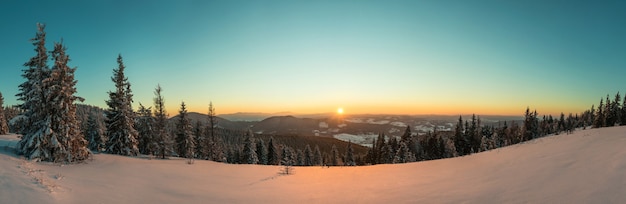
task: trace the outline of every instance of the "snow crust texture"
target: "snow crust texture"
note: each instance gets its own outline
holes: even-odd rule
[[[351,167],[295,167],[292,175],[280,175],[281,166],[273,166],[224,164],[208,161],[198,161],[189,166],[184,159],[163,160],[103,154],[98,154],[84,164],[64,165],[31,162],[15,156],[13,149],[17,141],[16,135],[4,135],[0,137],[0,203],[260,203],[511,203],[623,203],[626,198],[626,126],[577,131],[573,134],[546,137],[507,147],[463,157],[414,163]]]

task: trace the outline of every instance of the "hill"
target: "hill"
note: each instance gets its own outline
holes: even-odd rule
[[[247,128],[251,126],[255,122],[241,121],[232,121],[225,119],[221,117],[216,117],[218,126],[219,127],[226,129],[235,130],[247,130]],[[208,115],[195,112],[189,112],[188,115],[190,119],[192,125],[195,125],[197,121],[199,121],[206,125]],[[174,123],[178,120],[179,116],[177,115],[170,118],[169,119],[170,123]]]
[[[183,159],[152,160],[103,154],[99,154],[85,164],[71,165],[59,165],[26,161],[12,154],[12,147],[15,143],[16,135],[0,136],[0,203],[86,203],[90,202],[109,203],[364,203],[400,202],[405,203],[619,203],[626,199],[626,149],[625,126],[577,131],[573,134],[545,137],[520,144],[463,157],[414,163],[355,167],[295,167],[295,174],[284,176],[277,174],[280,167],[272,166],[222,164],[208,161],[198,161],[193,165],[187,165]]]

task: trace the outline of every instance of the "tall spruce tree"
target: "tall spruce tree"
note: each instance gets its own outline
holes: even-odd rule
[[[339,153],[337,147],[333,144],[331,148],[330,161],[329,160],[330,164],[328,165],[333,166],[338,166],[339,162]]]
[[[392,163],[404,163],[413,162],[416,160],[414,154],[411,153],[408,147],[404,141],[401,141],[399,145],[399,147],[396,153],[395,154],[394,159]]]
[[[303,163],[304,166],[312,166],[314,162],[313,161],[313,151],[311,149],[309,144],[307,144],[303,153],[304,154]]]
[[[4,108],[3,103],[4,105],[4,99],[1,92],[0,93],[0,135],[6,134],[10,131],[9,130],[7,123],[7,119],[5,117]]]
[[[263,140],[259,138],[256,143],[256,149],[257,157],[259,161],[259,164],[267,165],[268,163],[268,151],[264,141]]]
[[[98,121],[97,117],[92,114],[90,114],[90,115],[87,122],[87,130],[85,136],[88,142],[88,148],[93,151],[99,152],[103,150],[104,149],[106,140],[105,141],[103,128],[101,125],[100,121]]]
[[[280,165],[284,166],[281,173],[284,174],[292,174],[293,172],[293,170],[292,165],[293,167],[296,163],[296,160],[293,149],[287,146],[283,146],[282,148],[281,155]]]
[[[622,120],[622,115],[620,105],[621,97],[619,92],[617,92],[614,99],[611,108],[612,113],[613,111],[613,124],[610,125],[612,126],[616,124],[620,125],[622,123],[621,118]]]
[[[315,145],[314,149],[313,158],[313,165],[320,166],[324,164],[322,164],[323,162],[322,155],[320,149],[318,145]]]
[[[464,130],[462,116],[459,116],[459,119],[455,129],[454,142],[456,149],[457,150],[459,155],[465,155],[466,153],[467,142],[464,136]]]
[[[84,99],[75,95],[77,82],[74,77],[75,68],[71,68],[66,64],[71,60],[66,53],[67,48],[60,43],[55,43],[54,49],[51,53],[54,60],[54,65],[51,71],[50,77],[43,81],[45,87],[47,88],[46,97],[49,104],[46,104],[51,123],[50,127],[52,131],[51,138],[52,143],[54,146],[55,140],[60,142],[53,153],[57,155],[55,161],[72,162],[81,161],[86,159],[92,154],[87,148],[87,143],[81,130],[79,122],[76,117],[76,101],[84,101]]]
[[[44,24],[37,24],[38,30],[35,37],[30,40],[35,47],[36,55],[32,57],[29,61],[23,65],[27,68],[23,70],[22,76],[27,80],[19,85],[19,93],[16,95],[23,103],[17,106],[24,111],[21,115],[24,119],[25,123],[20,133],[23,135],[17,146],[18,153],[24,155],[29,159],[33,159],[46,161],[50,161],[54,160],[52,153],[50,137],[51,131],[50,127],[51,125],[49,120],[47,102],[45,89],[43,81],[48,78],[50,74],[50,70],[47,64],[48,60],[48,53],[45,46],[46,34]]]
[[[168,124],[167,117],[168,117],[167,113],[165,109],[165,102],[164,98],[161,94],[162,90],[160,86],[161,85],[157,85],[154,92],[155,96],[154,101],[155,113],[154,111],[155,119],[155,131],[154,142],[156,147],[157,155],[160,155],[162,159],[164,159],[171,154],[172,150],[172,140],[170,136],[169,132],[167,128]]]
[[[530,110],[528,106],[527,109],[525,113],[525,117],[524,124],[522,131],[523,137],[523,141],[526,141],[531,140],[537,138],[539,134],[538,131],[538,121],[536,111],[534,112],[530,112]]]
[[[108,140],[106,144],[106,151],[109,153],[130,156],[135,156],[139,153],[138,146],[138,133],[135,129],[134,124],[134,113],[131,106],[132,100],[132,96],[128,79],[124,74],[125,68],[123,61],[122,56],[118,54],[117,62],[119,67],[113,70],[113,76],[111,79],[115,85],[115,91],[109,91],[109,100],[106,102],[109,107],[106,112],[107,136]]]
[[[153,116],[151,107],[147,107],[147,108],[140,103],[137,114],[136,123],[136,128],[138,132],[139,142],[138,148],[141,154],[151,155],[155,154],[156,150],[156,145],[154,141],[155,127],[155,119]]]
[[[606,119],[604,109],[603,99],[601,98],[597,111],[595,115],[595,122],[594,120],[593,128],[597,128],[604,127],[605,119]]]
[[[244,162],[248,164],[257,164],[259,161],[255,148],[256,147],[254,143],[254,136],[251,130],[248,130],[248,131],[245,136],[243,152]]]
[[[620,109],[621,116],[621,120],[620,124],[621,126],[626,125],[626,93],[624,99],[622,102],[621,111]]]
[[[31,40],[36,47],[37,55],[24,65],[28,67],[23,75],[28,80],[20,85],[20,92],[16,95],[24,102],[20,107],[25,111],[24,115],[27,119],[27,129],[23,131],[24,135],[18,144],[18,152],[30,159],[57,162],[78,162],[86,159],[92,154],[87,148],[87,143],[80,129],[76,114],[75,101],[84,99],[74,95],[76,92],[74,74],[75,68],[68,67],[69,57],[65,52],[66,48],[60,43],[55,43],[54,49],[51,53],[54,61],[53,69],[49,69],[47,65],[47,55],[45,47],[45,25],[38,24],[38,31],[36,37]]]
[[[218,138],[217,137],[217,127],[218,123],[214,106],[210,101],[207,114],[207,124],[206,133],[207,137],[205,140],[206,147],[209,155],[210,160],[217,161],[221,160],[221,157],[223,157],[222,148]]]
[[[346,152],[344,156],[344,165],[347,166],[355,166],[356,164],[354,152],[351,141],[349,141],[347,146],[346,148]]]
[[[201,159],[208,159],[207,149],[206,140],[206,136],[203,123],[199,120],[195,124],[194,128],[195,144],[195,152],[196,158]]]
[[[193,133],[193,129],[190,122],[187,111],[186,106],[184,102],[182,102],[179,112],[179,116],[178,121],[176,125],[177,129],[177,138],[176,136],[177,149],[179,156],[190,159],[194,157],[195,141]]]
[[[276,144],[274,144],[274,140],[273,137],[270,137],[267,147],[268,151],[267,152],[267,164],[270,165],[278,165],[280,161],[279,158],[279,153],[276,147]]]
[[[605,116],[604,122],[604,126],[602,127],[610,127],[614,125],[614,113],[612,110],[612,104],[613,104],[610,100],[609,96],[607,93],[604,109],[604,118]]]

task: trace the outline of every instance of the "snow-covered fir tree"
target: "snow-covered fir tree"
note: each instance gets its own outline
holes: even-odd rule
[[[217,133],[218,127],[218,122],[215,109],[211,101],[209,104],[207,115],[206,133],[206,137],[205,142],[208,155],[210,160],[215,161],[224,162],[226,161],[225,157],[224,152],[223,142]]]
[[[66,64],[70,61],[69,56],[64,52],[68,49],[60,43],[55,43],[54,48],[51,54],[54,60],[54,65],[51,71],[50,77],[44,80],[44,87],[48,89],[46,96],[49,103],[46,104],[51,123],[50,129],[52,130],[51,139],[52,144],[56,146],[52,154],[56,154],[55,161],[73,162],[80,161],[87,159],[91,153],[87,148],[87,143],[81,131],[79,122],[76,118],[76,101],[84,101],[84,99],[75,95],[77,82],[74,77],[75,68],[71,68]],[[60,145],[55,145],[55,141],[60,142]]]
[[[306,165],[304,163],[304,154],[302,150],[301,149],[297,149],[296,152],[296,165],[298,166],[302,166]]]
[[[108,138],[106,145],[106,152],[113,154],[132,156],[136,156],[139,152],[138,147],[138,133],[135,129],[134,124],[134,113],[131,106],[132,100],[132,96],[128,79],[124,74],[125,68],[123,61],[122,56],[118,54],[117,62],[119,67],[113,70],[113,76],[111,79],[115,85],[115,91],[109,91],[109,99],[107,102],[108,108],[106,111],[107,138]]]
[[[265,142],[261,139],[257,139],[256,145],[256,149],[257,157],[259,160],[259,164],[267,165],[268,163],[268,151],[266,147]]]
[[[285,174],[291,174],[293,173],[293,169],[292,166],[294,166],[296,162],[296,160],[293,149],[287,146],[283,146],[282,149],[281,154],[281,158],[280,165],[284,166],[282,170],[282,173]]]
[[[462,116],[459,116],[459,118],[455,129],[454,142],[456,149],[459,154],[459,155],[463,155],[467,154],[467,141],[465,137]]]
[[[625,93],[624,99],[622,101],[622,105],[620,111],[620,117],[621,115],[620,124],[621,126],[626,125],[626,95]]]
[[[165,103],[163,96],[161,94],[162,90],[160,86],[161,85],[157,85],[154,92],[155,96],[154,100],[154,104],[155,110],[154,109],[155,121],[155,131],[154,140],[156,147],[157,155],[160,155],[162,159],[164,159],[171,154],[172,150],[172,140],[167,129],[168,125],[167,118],[168,116],[166,112],[164,103]]]
[[[531,113],[529,107],[527,107],[525,114],[524,127],[523,125],[522,133],[523,137],[522,140],[525,141],[531,140],[537,138],[539,135],[537,112],[536,111],[532,112]]]
[[[244,162],[247,164],[257,164],[259,161],[255,148],[256,146],[254,142],[254,136],[251,130],[248,130],[248,131],[245,136],[244,140],[243,155]]]
[[[594,122],[593,127],[596,128],[604,127],[606,117],[605,116],[606,113],[604,111],[605,108],[603,103],[603,99],[601,99],[596,113],[595,116],[596,116]]]
[[[104,137],[104,130],[100,122],[95,115],[90,115],[87,122],[87,129],[85,133],[85,136],[88,142],[88,148],[93,151],[99,152],[103,150],[104,150],[106,141]]]
[[[195,145],[195,141],[192,128],[191,123],[188,117],[186,106],[184,102],[182,102],[179,112],[179,117],[176,125],[177,131],[176,139],[177,147],[177,151],[180,157],[189,158],[193,158],[194,156]]]
[[[355,166],[356,164],[354,154],[354,150],[353,150],[351,141],[350,140],[346,148],[346,153],[345,153],[343,162],[345,166]]]
[[[195,157],[199,159],[208,159],[207,147],[206,140],[206,135],[204,130],[204,126],[200,120],[197,120],[193,130],[194,134],[195,144]]]
[[[413,162],[416,160],[414,154],[410,152],[410,150],[404,141],[401,141],[399,145],[399,147],[394,157],[394,159],[392,163],[404,163]]]
[[[338,166],[339,164],[339,153],[337,147],[333,144],[331,148],[330,161],[329,160],[330,164],[328,165],[333,166]]]
[[[274,138],[272,137],[270,137],[267,147],[268,151],[267,152],[267,164],[270,165],[277,165],[280,163],[279,156],[280,156],[275,144],[274,143]]]
[[[27,68],[22,76],[27,80],[20,87],[20,91],[17,95],[19,100],[25,101],[20,107],[24,110],[23,117],[26,121],[25,128],[22,132],[23,136],[17,146],[18,152],[30,159],[57,162],[76,162],[84,160],[90,156],[90,152],[87,148],[87,143],[79,128],[79,124],[76,118],[76,111],[75,100],[84,100],[74,95],[76,92],[74,76],[75,68],[68,67],[69,57],[65,52],[66,48],[60,43],[55,43],[54,49],[51,53],[54,60],[54,67],[50,70],[47,65],[48,56],[45,46],[45,26],[38,23],[38,31],[35,38],[31,40],[36,48],[37,55],[24,64]]]
[[[4,99],[1,92],[0,93],[0,135],[6,134],[10,131],[9,130],[7,123],[7,118],[5,118],[4,107],[3,109]]]
[[[313,158],[313,151],[311,149],[309,144],[307,144],[303,153],[303,165],[306,166],[310,166],[314,165]]]
[[[151,107],[147,108],[140,103],[138,108],[135,126],[138,133],[138,142],[139,140],[138,148],[140,153],[150,155],[154,155],[156,151],[157,146],[154,140],[155,128],[155,119],[152,113]]]
[[[19,131],[23,135],[17,146],[18,152],[30,159],[34,159],[46,161],[50,161],[54,160],[50,141],[51,127],[46,105],[47,103],[45,87],[43,83],[44,79],[48,78],[50,74],[50,70],[47,64],[48,58],[48,53],[45,46],[46,34],[45,29],[45,25],[41,24],[37,24],[38,30],[35,37],[30,40],[35,47],[36,55],[32,57],[29,61],[23,65],[28,68],[23,70],[22,76],[27,80],[19,85],[19,93],[16,95],[23,103],[19,105],[19,108],[24,111],[20,116],[24,124],[20,126],[24,129]]]
[[[318,145],[315,145],[314,149],[313,158],[313,165],[318,166],[319,166],[323,165],[323,161],[321,152]]]

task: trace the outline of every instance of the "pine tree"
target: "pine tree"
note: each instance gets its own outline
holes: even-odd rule
[[[609,96],[607,93],[606,99],[605,103],[606,102],[604,111],[604,115],[605,119],[604,120],[604,126],[602,127],[610,127],[614,125],[614,112],[612,111],[612,107],[613,103],[610,101]]]
[[[593,128],[597,128],[604,127],[605,117],[605,115],[603,103],[603,99],[601,99],[597,111],[595,119],[593,126]]]
[[[77,68],[71,68],[66,64],[70,61],[69,56],[65,53],[66,49],[61,43],[55,43],[54,49],[51,53],[55,64],[52,69],[48,69],[47,62],[48,56],[46,52],[44,25],[38,23],[38,31],[35,38],[31,40],[36,48],[37,55],[24,64],[27,68],[22,76],[28,80],[19,86],[21,92],[16,95],[24,102],[20,107],[25,111],[23,115],[26,119],[26,129],[22,131],[23,136],[18,144],[18,152],[30,159],[57,162],[78,162],[86,159],[92,154],[87,148],[87,143],[81,131],[76,115],[75,101],[83,101],[83,99],[74,95],[76,91],[76,80],[74,80],[74,72]]]
[[[76,108],[75,101],[84,101],[84,99],[74,95],[77,91],[75,87],[77,82],[74,78],[74,73],[77,68],[70,68],[67,64],[70,60],[69,55],[65,54],[66,48],[60,43],[55,43],[54,49],[51,53],[54,60],[54,65],[51,72],[50,77],[43,81],[44,86],[47,90],[46,97],[49,104],[46,104],[51,123],[51,142],[55,147],[53,153],[56,154],[55,161],[73,162],[85,160],[92,154],[87,148],[87,143],[80,129],[80,124],[76,117]],[[61,144],[54,145],[56,140]]]
[[[154,143],[157,148],[156,149],[158,155],[161,155],[161,158],[164,159],[171,154],[172,150],[172,140],[168,132],[167,127],[168,122],[167,121],[168,116],[166,112],[164,103],[165,103],[163,96],[161,95],[162,89],[158,84],[154,92],[155,96],[154,101],[155,112],[154,112],[156,124],[155,125],[155,131]]]
[[[470,146],[469,150],[470,148],[471,153],[477,153],[480,148],[480,140],[478,132],[479,125],[475,114],[472,114],[471,125],[469,126],[469,130],[467,133]]]
[[[106,144],[106,150],[108,153],[131,156],[136,156],[139,152],[138,147],[138,133],[134,127],[134,113],[131,106],[132,100],[132,96],[130,88],[130,84],[124,74],[125,68],[121,55],[118,55],[117,61],[118,65],[118,68],[113,70],[114,76],[110,79],[115,83],[116,90],[112,92],[109,92],[109,100],[106,102],[109,107],[106,112],[107,136],[108,140]]]
[[[22,116],[25,122],[23,129],[19,132],[23,135],[17,146],[18,153],[24,155],[29,159],[34,159],[46,161],[50,161],[54,160],[52,153],[50,137],[51,131],[51,126],[46,105],[48,103],[44,86],[43,81],[48,78],[50,74],[50,70],[47,64],[48,58],[48,53],[45,46],[46,33],[44,24],[37,24],[38,30],[35,37],[30,40],[35,47],[36,55],[32,57],[29,61],[23,65],[28,68],[23,70],[22,76],[27,80],[19,86],[20,92],[16,95],[23,103],[18,106],[23,110]]]
[[[153,137],[155,133],[155,119],[152,113],[151,107],[147,108],[140,103],[137,115],[136,122],[136,126],[138,133],[139,141],[138,148],[140,153],[144,154],[151,155],[155,154],[157,148],[154,142],[154,138]]]
[[[322,156],[321,152],[318,145],[315,145],[314,149],[313,158],[313,165],[319,166],[323,165]]]
[[[304,166],[312,166],[314,162],[313,161],[313,151],[311,149],[309,144],[307,144],[303,153],[304,154],[303,163]]]
[[[620,105],[621,97],[619,92],[617,92],[614,99],[611,108],[612,113],[613,111],[613,123],[610,125],[613,126],[616,124],[621,124],[622,122],[622,115]]]
[[[408,147],[405,142],[401,141],[399,145],[399,147],[394,157],[394,159],[392,163],[404,163],[413,162],[415,161],[415,157],[414,154],[411,153]]]
[[[251,130],[248,130],[248,131],[245,136],[243,152],[244,160],[247,164],[256,164],[259,162],[256,151],[255,152],[254,136]]]
[[[415,156],[417,153],[416,143],[412,135],[410,128],[410,126],[407,126],[401,140],[406,144],[412,154]],[[436,131],[436,126],[435,129]]]
[[[346,152],[344,158],[344,165],[347,166],[355,166],[356,164],[354,155],[354,151],[352,147],[352,142],[351,144],[350,140],[346,148]]]
[[[464,133],[463,129],[464,131],[462,116],[459,116],[459,119],[455,129],[454,142],[457,152],[458,150],[459,155],[465,155],[466,153],[466,145],[467,141],[465,140]]]
[[[223,156],[222,150],[217,138],[216,137],[217,131],[216,133],[218,123],[214,106],[213,105],[211,101],[209,104],[207,116],[207,125],[206,132],[207,138],[205,139],[206,141],[206,146],[210,159],[210,160],[217,161],[221,160]]]
[[[208,134],[210,139],[213,140],[215,137],[216,130],[218,123],[214,106],[213,106],[212,102],[209,103],[208,114],[208,123],[209,127],[208,130]]]
[[[297,149],[296,152],[296,165],[299,166],[304,166],[304,154],[302,150],[301,149]]]
[[[526,141],[534,139],[538,137],[538,121],[536,111],[531,113],[528,106],[527,109],[525,113],[525,117],[524,124],[522,131],[523,137],[522,141]]]
[[[275,146],[273,137],[270,137],[267,149],[268,149],[267,156],[267,164],[272,165],[278,165],[280,161],[279,160],[279,153],[277,149],[276,148],[276,144]]]
[[[284,167],[281,173],[284,174],[292,174],[293,172],[293,167],[291,167],[295,165],[295,160],[294,156],[293,149],[287,146],[283,146],[282,149],[281,156],[281,160],[280,165],[284,166]]]
[[[261,139],[257,139],[256,148],[257,157],[259,161],[259,164],[267,165],[268,163],[268,151],[263,140]]]
[[[625,97],[622,104],[621,109],[621,122],[620,124],[621,126],[626,125],[626,95],[625,93]]]
[[[333,144],[331,148],[330,163],[331,166],[338,166],[339,162],[339,153],[337,147]]]
[[[87,123],[87,129],[86,134],[85,136],[88,141],[89,146],[88,147],[90,150],[99,152],[103,150],[105,146],[106,141],[104,137],[104,133],[103,128],[97,118],[97,117],[93,115],[93,114],[89,116]]]
[[[3,105],[4,103],[4,99],[1,92],[0,93],[0,135],[7,134],[8,134],[9,130],[5,116]]]
[[[204,126],[200,120],[199,119],[196,123],[194,127],[194,131],[193,135],[195,136],[195,152],[196,158],[201,159],[208,159],[208,151],[206,139],[206,135],[204,130]]]
[[[386,155],[383,155],[383,152],[387,145],[386,146],[385,139],[385,135],[381,133],[381,134],[378,135],[374,149],[374,157],[375,163],[372,164],[374,164],[385,163],[383,157],[384,159]]]
[[[177,138],[176,136],[177,149],[179,156],[190,159],[194,158],[195,141],[192,128],[191,123],[188,117],[186,106],[184,102],[182,102],[179,112],[179,119],[177,123]]]

